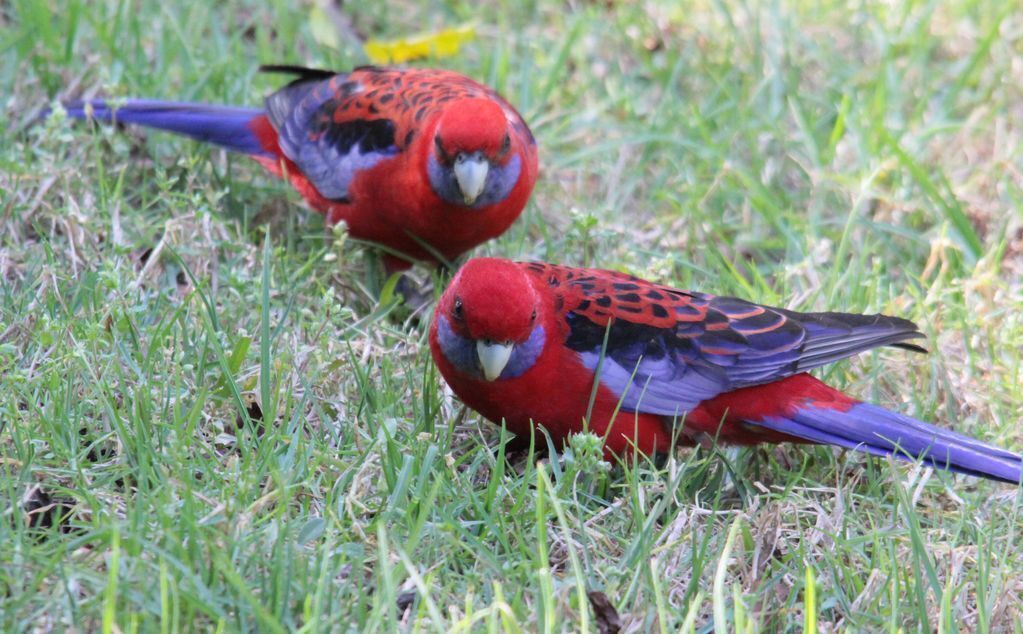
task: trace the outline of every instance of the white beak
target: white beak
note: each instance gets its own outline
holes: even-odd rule
[[[457,155],[454,167],[455,178],[462,193],[465,204],[470,205],[476,201],[484,190],[490,166],[486,158],[478,154],[464,154]]]
[[[509,361],[513,348],[513,344],[509,343],[493,343],[483,340],[477,340],[476,345],[478,357],[485,377],[487,381],[493,381],[499,377]]]

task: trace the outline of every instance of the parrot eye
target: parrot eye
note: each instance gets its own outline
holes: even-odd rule
[[[511,141],[510,136],[507,132],[503,139],[501,148],[499,154],[503,155],[503,154],[507,153],[510,149]]]
[[[535,308],[534,308],[531,315],[531,322],[535,322],[537,316],[537,312]]]
[[[446,164],[450,164],[452,161],[451,157],[444,149],[442,140],[439,134],[435,136],[435,147],[438,158],[441,163]]]
[[[462,301],[458,298],[456,298],[454,304],[452,312],[453,316],[456,320],[461,321],[464,319]]]

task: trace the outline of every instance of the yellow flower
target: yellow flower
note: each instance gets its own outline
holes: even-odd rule
[[[365,51],[370,61],[375,64],[403,63],[408,61],[432,56],[438,58],[449,57],[457,54],[462,44],[475,38],[476,30],[474,25],[464,25],[435,32],[418,34],[410,37],[391,40],[369,40],[364,44]]]

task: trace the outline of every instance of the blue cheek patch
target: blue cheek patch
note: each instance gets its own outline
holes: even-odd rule
[[[475,376],[482,376],[478,364],[477,355],[474,343],[470,340],[459,335],[453,331],[447,319],[443,316],[438,316],[438,341],[442,352],[447,360],[461,372]]]
[[[438,316],[438,342],[445,358],[461,372],[477,378],[483,378],[478,362],[475,342],[454,332],[445,316]],[[536,326],[526,341],[515,346],[508,363],[498,379],[507,379],[519,376],[531,368],[543,351],[546,340],[545,332],[543,326]]]
[[[491,165],[483,191],[479,197],[468,209],[478,209],[504,201],[515,187],[521,173],[521,157],[516,154],[511,157],[506,165],[500,166]],[[465,207],[462,193],[458,186],[453,168],[442,166],[438,161],[435,154],[431,152],[428,157],[427,171],[432,189],[442,199],[449,203],[460,206]]]
[[[477,200],[472,206],[473,210],[501,202],[507,198],[518,181],[521,170],[521,161],[520,156],[516,154],[511,157],[505,166],[492,165],[483,191]]]
[[[543,326],[536,326],[531,333],[529,338],[521,344],[515,346],[508,363],[499,378],[505,379],[517,377],[531,368],[544,349],[545,341],[545,332]]]

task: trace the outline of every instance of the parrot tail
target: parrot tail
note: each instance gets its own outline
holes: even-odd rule
[[[101,100],[69,102],[63,105],[69,116],[76,119],[93,119],[106,123],[116,122],[143,126],[181,134],[234,151],[257,156],[272,157],[276,141],[276,136],[266,119],[264,111],[260,109],[191,103],[133,99],[112,106]]]
[[[837,407],[821,401],[807,400],[800,405],[790,409],[785,416],[769,416],[751,422],[755,425],[817,443],[834,445],[882,456],[891,456],[910,461],[918,461],[933,467],[1014,484],[1021,484],[1021,456],[977,440],[868,403],[854,402],[850,407],[848,398],[843,396],[846,402]]]

